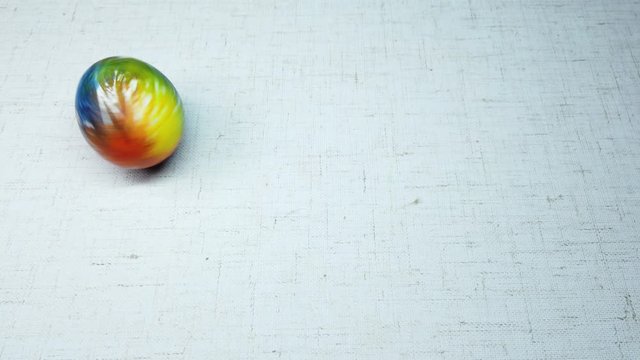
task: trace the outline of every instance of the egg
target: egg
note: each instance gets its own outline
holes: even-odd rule
[[[151,167],[160,163],[173,154],[180,142],[183,133],[184,113],[182,102],[176,89],[166,76],[149,64],[133,58],[121,57],[109,57],[97,62],[87,69],[79,82],[76,94],[75,105],[78,123],[81,131],[88,143],[104,158],[120,167],[138,169]]]

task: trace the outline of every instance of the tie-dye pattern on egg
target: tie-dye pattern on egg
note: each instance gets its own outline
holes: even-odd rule
[[[147,63],[132,58],[110,57],[97,62],[88,69],[81,78],[76,95],[76,110],[80,127],[85,137],[92,147],[106,159],[120,166],[128,168],[145,168],[153,166],[168,158],[176,149],[180,141],[183,128],[183,107],[179,96],[174,86],[162,73]]]

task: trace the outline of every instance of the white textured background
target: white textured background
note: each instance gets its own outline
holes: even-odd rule
[[[640,359],[640,4],[639,0],[414,1],[161,1],[129,2],[122,0],[38,2],[0,0],[0,359]],[[164,167],[150,171],[126,171],[115,168],[93,153],[76,126],[73,107],[76,83],[89,64],[111,55],[130,55],[154,64],[174,82],[186,104],[187,128],[181,149]]]

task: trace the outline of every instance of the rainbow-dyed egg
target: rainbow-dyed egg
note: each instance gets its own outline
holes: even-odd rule
[[[99,61],[90,67],[83,75],[78,86],[75,104],[79,126],[86,139],[95,150],[106,159],[117,165],[127,168],[145,168],[153,166],[168,158],[175,150],[180,142],[183,126],[183,110],[182,103],[174,86],[160,71],[145,62],[133,58],[111,57]]]

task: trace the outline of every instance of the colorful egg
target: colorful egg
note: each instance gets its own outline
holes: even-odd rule
[[[139,169],[153,166],[168,158],[175,150],[180,142],[183,126],[183,109],[181,100],[174,86],[159,70],[144,62],[133,58],[111,57],[99,61],[90,67],[83,75],[78,86],[75,105],[79,126],[88,143],[103,157],[113,163],[122,167]]]

